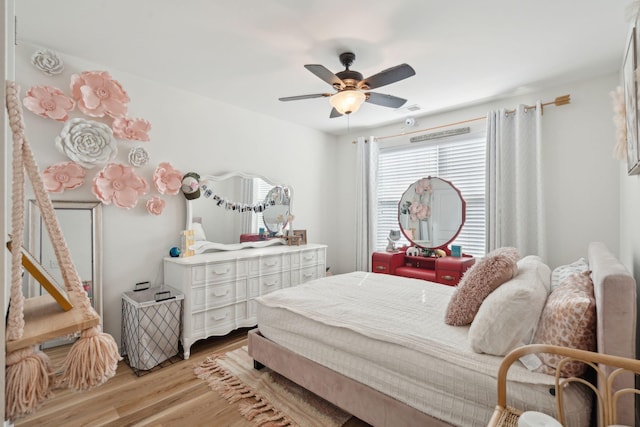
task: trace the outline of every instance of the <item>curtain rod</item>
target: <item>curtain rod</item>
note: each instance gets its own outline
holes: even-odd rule
[[[463,124],[486,119],[486,116],[482,116],[456,122],[413,131],[406,132],[399,134],[390,135],[379,137],[373,137],[377,140],[381,140],[414,134],[451,126]],[[541,113],[544,114],[544,107],[549,105],[560,106],[570,104],[570,94],[559,96],[552,101],[541,104]],[[537,105],[525,105],[525,109],[535,109]],[[514,112],[517,110],[508,110],[504,113],[509,114]],[[357,141],[352,141],[353,145],[357,143]]]

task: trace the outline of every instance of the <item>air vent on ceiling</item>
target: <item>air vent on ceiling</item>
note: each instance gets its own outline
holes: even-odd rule
[[[441,131],[426,134],[413,137],[410,138],[410,142],[413,143],[436,139],[463,134],[470,133],[470,127],[463,127],[459,128]]]

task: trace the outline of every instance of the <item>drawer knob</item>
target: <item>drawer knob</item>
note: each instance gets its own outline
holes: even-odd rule
[[[455,278],[454,276],[448,275],[443,275],[442,278],[444,280],[454,280]]]
[[[386,270],[386,266],[379,265],[375,267],[376,269],[377,270],[382,271]]]
[[[229,289],[227,289],[223,292],[215,291],[213,296],[220,297],[227,295],[229,293]]]
[[[219,270],[214,270],[214,274],[219,275],[220,275],[224,274],[229,273],[230,270],[227,266],[227,268]]]
[[[313,277],[313,274],[311,273],[304,273],[303,276],[304,278],[308,278]]]
[[[227,313],[223,314],[225,315],[219,316],[214,316],[214,320],[217,321],[225,319],[227,317]]]

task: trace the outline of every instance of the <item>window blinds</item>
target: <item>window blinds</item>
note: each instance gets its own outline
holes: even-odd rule
[[[485,252],[485,155],[486,137],[478,134],[459,137],[452,141],[443,140],[414,144],[409,146],[385,148],[380,150],[378,169],[378,218],[376,242],[376,250],[384,251],[388,243],[387,238],[391,229],[399,230],[398,219],[398,202],[409,185],[421,178],[430,176],[442,178],[449,181],[460,190],[466,203],[466,220],[461,232],[452,244],[461,245],[464,252],[476,256],[483,256]],[[409,244],[403,235],[398,245]]]

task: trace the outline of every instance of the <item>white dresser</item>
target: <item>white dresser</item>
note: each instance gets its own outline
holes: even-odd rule
[[[183,321],[181,339],[184,351],[184,358],[188,359],[190,355],[190,347],[195,341],[209,337],[225,335],[234,329],[257,325],[255,298],[278,289],[295,286],[313,279],[325,276],[326,266],[326,245],[314,244],[297,246],[278,246],[206,253],[184,258],[164,258],[164,283],[184,292]]]

